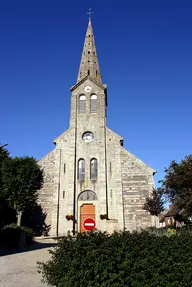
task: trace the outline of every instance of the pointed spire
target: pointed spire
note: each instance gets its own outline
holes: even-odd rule
[[[91,18],[89,14],[89,19],[88,26],[85,39],[84,46],[82,54],[77,83],[80,81],[88,75],[94,79],[94,80],[100,84],[102,84],[101,75],[99,67],[98,59],[97,57],[93,31],[92,27]]]

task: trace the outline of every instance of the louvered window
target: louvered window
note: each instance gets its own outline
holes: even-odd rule
[[[79,98],[79,113],[85,113],[86,111],[86,99],[85,95],[81,95]]]
[[[92,180],[96,180],[97,179],[98,169],[97,159],[93,158],[92,160],[91,158],[90,167],[90,177]]]
[[[85,160],[84,159],[80,159],[78,162],[78,180],[84,180],[85,178]]]
[[[97,113],[97,95],[93,94],[95,95],[91,95],[91,108],[90,106],[91,113]]]

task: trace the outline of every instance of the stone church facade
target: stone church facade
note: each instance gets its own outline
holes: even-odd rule
[[[95,221],[95,229],[103,231],[112,232],[116,230],[122,230],[126,229],[131,231],[139,228],[143,228],[154,225],[155,219],[142,209],[145,199],[150,193],[154,185],[153,177],[155,170],[147,165],[123,147],[123,138],[106,126],[107,92],[107,86],[102,81],[96,50],[91,20],[89,19],[77,82],[71,89],[71,105],[70,124],[69,129],[54,140],[55,148],[38,162],[44,170],[45,177],[44,182],[44,186],[41,190],[39,200],[43,209],[46,214],[46,224],[51,226],[50,235],[56,236],[65,234],[69,231],[80,232],[86,231],[84,224],[85,219],[90,218]]]

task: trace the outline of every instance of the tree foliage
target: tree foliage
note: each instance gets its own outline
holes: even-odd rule
[[[158,216],[164,209],[164,202],[162,194],[159,190],[160,189],[153,189],[153,190],[150,196],[146,198],[146,200],[143,208],[147,211],[152,215],[154,216]]]
[[[0,200],[3,200],[4,198],[3,182],[2,177],[2,171],[3,165],[5,164],[5,160],[6,162],[9,158],[9,152],[6,148],[7,145],[3,145],[1,146],[0,144]]]
[[[15,208],[17,212],[20,216],[19,220],[21,220],[21,216],[23,211],[27,208],[34,206],[37,200],[38,196],[38,190],[42,187],[43,181],[43,172],[38,165],[36,161],[33,157],[17,157],[15,158],[10,158],[4,165],[2,170],[3,188],[5,195],[6,199],[9,203],[11,207]]]
[[[123,232],[110,235],[101,232],[95,233],[91,232],[78,234],[76,238],[68,236],[61,240],[56,248],[51,250],[52,258],[46,263],[40,263],[40,271],[43,275],[44,281],[49,284],[58,287],[83,287],[87,286],[102,287],[112,286],[115,287],[137,287],[141,286],[146,287],[178,287],[191,286],[192,278],[192,235],[184,234],[181,236],[173,235],[169,237],[165,236],[156,236],[147,232],[135,233]]]
[[[4,189],[3,188],[3,179],[2,170],[5,163],[9,158],[9,152],[6,148],[7,144],[3,145],[0,145],[0,228],[3,223],[4,219],[3,216],[4,210],[4,206],[6,205]]]
[[[163,181],[161,181],[162,184],[161,191],[173,204],[179,208],[184,210],[187,215],[192,215],[192,155],[188,155],[190,156],[187,156],[179,163],[174,160],[170,163],[169,167],[165,169],[165,176]]]

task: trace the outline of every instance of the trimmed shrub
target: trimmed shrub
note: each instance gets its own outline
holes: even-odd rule
[[[15,248],[19,246],[20,237],[22,229],[25,233],[26,239],[26,244],[28,245],[32,243],[33,239],[33,233],[32,229],[26,227],[18,226],[15,224],[9,224],[11,225],[4,226],[0,232],[0,245],[12,248]]]
[[[32,243],[33,241],[33,230],[30,228],[23,226],[22,225],[21,229],[24,230],[26,238],[26,244],[28,245]]]
[[[70,236],[65,237],[59,242],[57,247],[49,251],[52,255],[51,259],[46,263],[39,263],[39,271],[43,276],[44,282],[57,287],[92,287],[106,287],[110,286],[117,287],[180,287],[191,286],[192,278],[192,236],[189,234],[166,236],[157,236],[142,230],[141,234],[136,232],[132,233],[127,232],[117,233],[110,235],[100,232],[79,233],[75,238]]]
[[[9,224],[11,225],[4,226],[0,232],[0,245],[13,248],[17,247],[19,243],[20,237],[20,229],[14,226],[14,224]]]
[[[181,228],[178,229],[177,232],[183,234],[184,233],[191,234],[192,236],[192,224],[187,224]]]

